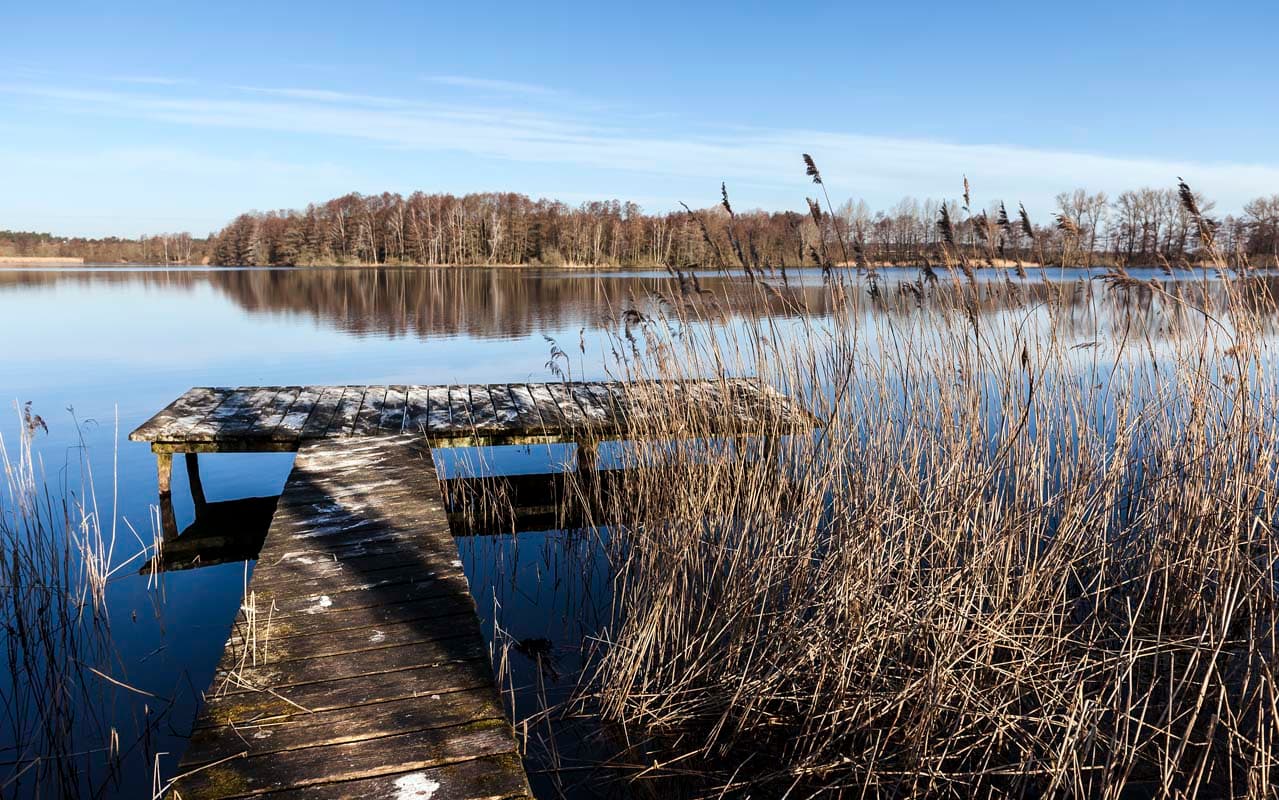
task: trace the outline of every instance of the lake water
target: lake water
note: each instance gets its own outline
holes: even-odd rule
[[[104,520],[126,520],[149,542],[156,491],[154,460],[147,445],[127,442],[127,433],[192,386],[247,385],[486,383],[554,379],[547,366],[552,338],[570,355],[575,378],[604,379],[610,355],[600,333],[615,330],[625,308],[660,309],[664,298],[688,290],[661,272],[598,273],[489,269],[92,269],[0,271],[0,399],[12,415],[0,430],[11,449],[20,426],[17,404],[29,402],[49,427],[36,435],[35,447],[50,485],[77,485],[82,455],[89,454]],[[86,791],[102,796],[145,797],[157,773],[165,780],[177,765],[203,688],[209,684],[252,566],[239,561],[148,578],[133,561],[113,575],[106,594],[111,650],[95,667],[131,690],[102,681],[102,704],[82,714],[67,746]],[[512,683],[519,688],[538,683],[538,668],[566,693],[583,640],[608,613],[607,574],[594,560],[599,548],[570,532],[528,531],[513,535],[461,539],[463,561],[488,637],[498,628],[513,642],[549,641],[552,659],[512,654]],[[200,461],[209,501],[279,494],[292,462],[289,454],[209,455]],[[553,473],[567,456],[563,448],[505,448],[485,454],[485,469],[508,473]],[[826,302],[819,274],[791,275],[783,288],[821,317]],[[0,795],[25,755],[14,747],[19,721],[0,722]],[[722,300],[718,311],[731,319],[739,277],[707,276],[693,290]],[[193,508],[180,461],[175,465],[174,500],[179,530],[192,522]],[[116,564],[139,551],[139,542],[121,521],[116,529]],[[440,453],[443,476],[467,474],[470,454]],[[122,768],[111,771],[105,753],[111,729],[117,731]],[[533,694],[517,693],[517,718],[537,710]],[[548,797],[558,779],[536,770],[533,783]],[[594,796],[589,780],[568,781],[570,796]],[[1075,287],[1087,286],[1083,272],[1053,273]],[[889,273],[888,282],[916,280],[915,270]],[[8,788],[32,791],[30,775]],[[118,475],[118,492],[112,501],[111,474]],[[978,312],[998,315],[997,301]],[[571,766],[572,750],[559,754]]]

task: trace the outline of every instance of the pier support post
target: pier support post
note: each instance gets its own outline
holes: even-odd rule
[[[576,464],[577,478],[586,495],[586,500],[592,512],[598,511],[602,505],[599,488],[598,461],[598,443],[594,441],[580,441],[576,442]]]
[[[156,453],[157,465],[158,488],[161,496],[171,495],[172,462],[173,458],[171,453]]]
[[[592,441],[577,441],[576,446],[576,470],[582,474],[583,480],[591,480],[588,474],[592,474],[597,470],[598,454],[598,445]]]
[[[208,507],[199,471],[198,454],[193,452],[184,453],[188,480],[197,518],[202,517]]]
[[[159,500],[160,522],[163,542],[167,543],[176,539],[179,534],[176,522],[176,517],[173,505],[171,493],[161,493]]]
[[[771,467],[777,467],[782,461],[782,453],[783,449],[782,445],[781,436],[775,432],[768,432],[759,440],[759,450],[758,457]]]

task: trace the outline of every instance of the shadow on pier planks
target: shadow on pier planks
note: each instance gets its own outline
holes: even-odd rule
[[[303,444],[280,500],[241,611],[182,763],[175,789],[184,798],[254,796],[328,798],[415,796],[413,792],[439,799],[530,796],[512,730],[495,687],[489,656],[449,526],[429,449],[420,435],[392,435]]]

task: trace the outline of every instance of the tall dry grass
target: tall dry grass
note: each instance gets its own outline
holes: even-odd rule
[[[0,435],[0,465],[5,473],[0,485],[0,658],[4,658],[4,672],[0,674],[0,797],[98,797],[118,784],[124,756],[147,747],[149,730],[141,731],[138,741],[122,738],[113,717],[118,691],[158,698],[110,676],[115,665],[106,602],[107,585],[114,575],[155,550],[139,539],[140,552],[116,563],[115,490],[105,516],[100,509],[93,475],[82,439],[79,464],[69,461],[59,469],[60,483],[49,481],[34,440],[49,429],[28,403],[19,410],[18,436],[8,442]]]
[[[829,317],[773,314],[786,285],[761,265],[753,270],[759,309],[724,323],[712,297],[696,289],[668,299],[662,318],[629,313],[614,344],[616,378],[649,381],[630,387],[637,437],[625,451],[625,489],[598,498],[600,519],[623,520],[612,532],[618,559],[615,618],[584,690],[626,741],[647,753],[646,777],[681,775],[707,796],[1088,797],[1274,796],[1278,785],[1279,690],[1276,686],[1277,560],[1275,299],[1269,281],[1223,270],[1181,282],[1140,282],[1121,272],[1088,282],[1037,285],[1000,278],[984,281],[958,263],[898,285],[828,269]],[[799,436],[761,422],[736,439],[722,437],[724,418],[691,381],[754,375],[815,412],[820,430]]]

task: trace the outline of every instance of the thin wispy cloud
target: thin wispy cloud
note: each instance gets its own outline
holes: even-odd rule
[[[236,91],[305,101],[333,104],[351,104],[406,108],[415,104],[411,101],[399,98],[351,93],[320,89],[263,87],[239,85],[228,87]]]
[[[146,122],[138,129],[154,136],[155,123],[200,128],[220,128],[291,134],[325,141],[329,157],[339,162],[346,147],[365,153],[369,147],[537,165],[564,164],[614,176],[599,193],[626,197],[627,172],[706,181],[708,198],[723,179],[736,186],[741,203],[772,207],[801,205],[806,182],[797,155],[809,151],[817,157],[829,185],[841,195],[862,197],[883,208],[904,195],[938,198],[957,196],[962,174],[970,176],[978,205],[994,200],[1021,201],[1046,214],[1056,193],[1081,186],[1113,193],[1143,186],[1171,186],[1180,175],[1218,202],[1222,210],[1238,210],[1246,200],[1279,188],[1279,165],[1142,158],[1033,148],[1014,144],[968,143],[799,129],[700,128],[702,135],[688,134],[692,126],[669,120],[659,129],[647,123],[593,118],[589,113],[476,103],[445,104],[308,89],[242,87],[233,97],[88,90],[27,84],[0,85],[0,92],[55,106],[59,111]],[[581,184],[546,186],[544,194],[581,191]],[[666,204],[673,207],[678,200],[695,198],[670,197]]]
[[[132,75],[105,76],[104,80],[115,83],[158,86],[177,86],[190,83],[184,79],[160,76]]]
[[[533,84],[503,80],[490,79],[468,76],[446,75],[431,75],[422,77],[425,81],[441,85],[505,94],[546,95],[557,94],[556,90],[549,87]]]

